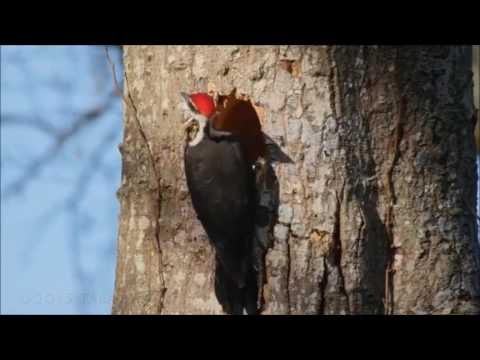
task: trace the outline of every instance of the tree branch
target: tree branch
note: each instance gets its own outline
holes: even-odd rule
[[[89,110],[82,114],[75,120],[71,126],[62,130],[58,130],[55,138],[55,142],[42,154],[27,165],[26,169],[20,177],[5,187],[4,196],[7,198],[13,195],[17,195],[33,180],[38,176],[40,171],[57,156],[68,140],[99,118],[114,104],[115,92],[112,92],[108,97],[105,103],[101,105]]]

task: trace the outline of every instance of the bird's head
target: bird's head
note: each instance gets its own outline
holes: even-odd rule
[[[215,115],[216,111],[215,103],[212,97],[205,93],[200,93],[188,94],[181,92],[182,102],[182,106],[184,113],[184,122],[183,126],[185,131],[187,134],[187,141],[191,142],[192,140],[196,138],[197,134],[205,128],[207,121]]]

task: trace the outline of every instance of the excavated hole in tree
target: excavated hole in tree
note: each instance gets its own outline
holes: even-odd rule
[[[232,133],[239,137],[247,155],[248,160],[253,164],[260,158],[265,158],[266,154],[266,148],[264,136],[262,131],[260,119],[251,101],[244,95],[237,98],[235,89],[228,95],[217,94],[217,114],[213,120],[214,128],[218,130],[227,131]]]
[[[235,88],[229,95],[217,94],[213,92],[209,92],[216,100],[217,111],[218,113],[214,120],[214,127],[218,130],[223,130],[232,132],[243,137],[242,142],[246,149],[248,157],[253,164],[259,157],[260,157],[271,163],[294,163],[288,155],[284,153],[280,146],[269,136],[262,131],[262,125],[265,121],[265,111],[263,107],[255,104],[248,95],[242,94],[237,98]],[[283,138],[279,140],[283,143]]]

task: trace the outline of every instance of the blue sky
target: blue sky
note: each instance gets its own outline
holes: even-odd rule
[[[1,233],[1,312],[15,314],[68,314],[87,313],[110,314],[114,280],[118,206],[116,195],[120,179],[120,156],[118,149],[122,134],[122,106],[120,97],[110,96],[114,85],[110,66],[107,61],[104,48],[91,46],[1,46],[1,168],[2,172]],[[85,113],[104,104],[109,104],[103,114],[83,127],[65,142],[17,193],[12,193],[10,186],[23,177],[27,168],[57,144],[59,136]],[[121,79],[121,55],[119,49],[111,49],[110,54],[117,66],[117,77]]]

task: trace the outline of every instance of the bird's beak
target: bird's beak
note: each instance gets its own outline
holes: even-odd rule
[[[180,94],[184,102],[187,103],[190,101],[189,95],[188,94],[184,92],[180,92]]]
[[[182,100],[182,108],[187,112],[192,113],[196,113],[197,111],[190,98],[190,95],[184,92],[180,92],[180,93]]]
[[[195,125],[194,110],[193,106],[191,102],[189,94],[188,94],[184,92],[180,92],[181,100],[181,107],[184,113],[183,122],[181,126],[183,132],[187,134],[187,139],[188,139],[192,138],[190,134]]]

